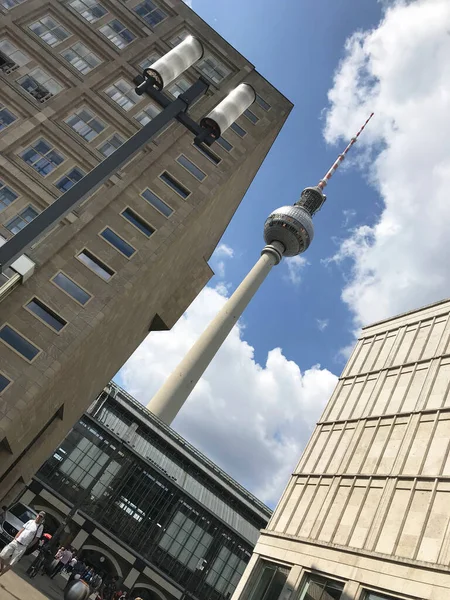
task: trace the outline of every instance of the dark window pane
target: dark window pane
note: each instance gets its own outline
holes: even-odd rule
[[[202,181],[206,178],[206,174],[202,171],[192,162],[184,155],[180,155],[177,159],[177,162],[189,171],[194,177],[200,181]]]
[[[35,346],[29,342],[18,333],[10,327],[8,325],[4,325],[0,331],[0,338],[25,358],[30,361],[32,360],[39,354],[40,350]]]
[[[243,137],[245,136],[247,132],[241,127],[237,124],[236,123],[232,123],[230,127],[235,133],[241,137]]]
[[[149,238],[155,230],[147,223],[142,219],[132,210],[127,208],[121,214],[131,223],[143,233]]]
[[[46,323],[56,331],[61,331],[63,327],[68,323],[39,300],[37,298],[33,298],[27,305],[28,310],[29,310]]]
[[[160,175],[160,179],[170,187],[181,196],[185,199],[189,196],[191,192],[174,179],[168,172],[165,172]]]
[[[243,114],[247,118],[254,124],[256,124],[259,120],[259,119],[253,112],[248,109],[246,110],[245,110]]]
[[[164,202],[149,189],[147,189],[142,192],[142,196],[155,208],[165,216],[168,217],[173,213],[173,209]]]
[[[79,260],[103,279],[108,282],[114,274],[114,271],[94,255],[89,251],[85,249],[78,254],[77,257]]]
[[[0,393],[4,391],[6,388],[11,382],[7,377],[0,373]]]
[[[271,106],[260,96],[257,93],[256,95],[256,103],[262,108],[266,111],[270,110]]]
[[[58,273],[52,280],[56,285],[81,304],[84,305],[88,302],[91,297],[92,296],[81,288],[74,282],[62,273]]]
[[[1,131],[16,120],[17,117],[7,109],[4,107],[0,107],[0,131]]]
[[[219,137],[216,141],[217,143],[223,147],[226,151],[230,152],[233,148],[232,144],[222,137]]]
[[[0,180],[0,211],[10,205],[18,196],[12,189],[7,186]]]
[[[199,151],[212,162],[216,165],[217,165],[221,162],[221,158],[214,153],[209,147],[203,144],[198,144],[194,143],[194,147]]]
[[[109,228],[104,229],[100,235],[111,244],[120,252],[129,258],[135,253],[135,249],[113,231]]]

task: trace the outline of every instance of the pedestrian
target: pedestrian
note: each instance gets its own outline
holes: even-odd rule
[[[51,580],[52,579],[65,568],[66,568],[72,559],[72,553],[70,548],[62,548],[55,557],[58,561],[58,562],[50,576]]]
[[[78,561],[77,560],[77,556],[75,552],[74,552],[71,560],[68,565],[66,570],[69,575],[72,573],[74,568]]]
[[[103,599],[106,600],[113,600],[113,598],[117,591],[117,586],[118,576],[115,576],[111,577],[107,577],[103,587]]]
[[[16,535],[13,541],[6,545],[0,554],[0,576],[7,572],[10,568],[16,564],[24,554],[28,546],[34,543],[36,539],[40,539],[43,534],[43,524],[45,520],[45,512],[40,511],[34,520],[30,520],[24,524],[21,530]]]
[[[86,570],[86,566],[83,560],[81,558],[77,560],[77,561],[73,568],[66,586],[66,589],[71,586],[74,580],[79,580],[83,577],[82,576]]]
[[[103,579],[104,573],[98,574],[94,572],[91,578],[90,585],[90,590],[91,594],[97,594],[101,587],[103,582]]]

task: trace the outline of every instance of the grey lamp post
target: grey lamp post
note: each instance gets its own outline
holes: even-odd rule
[[[260,258],[230,298],[148,404],[148,409],[166,423],[170,425],[217,352],[274,265],[278,265],[284,256],[289,257],[295,256],[306,251],[312,241],[314,232],[312,217],[321,207],[327,198],[322,191],[373,115],[373,112],[364,124],[317,186],[304,188],[299,201],[292,206],[283,206],[269,215],[264,225],[264,238],[266,245],[263,249]]]
[[[165,127],[174,119],[182,124],[195,135],[195,143],[205,143],[210,146],[255,100],[256,94],[249,84],[243,83],[229,93],[199,124],[188,115],[187,108],[208,90],[208,83],[201,77],[185,92],[173,101],[161,91],[203,56],[203,47],[200,41],[192,36],[188,36],[185,40],[154,63],[149,69],[145,69],[143,75],[134,79],[137,95],[148,94],[164,109],[140,130],[37,216],[20,231],[0,247],[0,274],[37,242],[46,232],[50,230],[95,191],[134,156]]]

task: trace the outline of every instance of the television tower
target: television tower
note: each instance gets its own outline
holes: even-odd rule
[[[311,243],[314,233],[312,217],[322,206],[326,199],[323,190],[350,150],[374,114],[372,113],[356,135],[338,157],[330,169],[315,187],[308,187],[304,189],[299,200],[292,206],[284,206],[277,209],[269,215],[264,226],[264,239],[266,243],[257,262],[226,303],[148,404],[147,408],[169,426],[171,424],[201,377],[251,300],[273,267],[281,262],[283,256],[292,257],[305,252]]]

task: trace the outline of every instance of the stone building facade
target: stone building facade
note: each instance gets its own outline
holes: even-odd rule
[[[129,590],[131,598],[139,597],[145,600],[177,600],[185,596],[201,600],[226,600],[231,597],[249,560],[261,528],[266,526],[272,512],[268,508],[207,458],[114,383],[110,383],[36,474],[19,500],[23,504],[46,512],[46,531],[53,534],[73,506],[82,504],[81,508],[67,524],[62,542],[71,545],[87,563],[108,576],[119,576],[119,588]]]
[[[253,85],[258,99],[211,149],[193,146],[193,136],[180,124],[174,122],[114,176],[0,276],[0,498],[13,498],[150,331],[171,328],[213,274],[207,262],[293,106],[256,71],[253,66],[180,0],[49,0],[0,0],[0,244],[13,235],[160,111],[148,98],[135,95],[132,78],[192,32],[205,46],[205,56],[165,91],[174,98],[202,75],[211,83],[208,92],[189,111],[194,118],[201,118],[243,80]]]
[[[450,305],[448,300],[365,327],[333,394],[311,438],[267,528],[263,532],[233,600],[293,599],[310,600],[443,600],[450,594]]]

